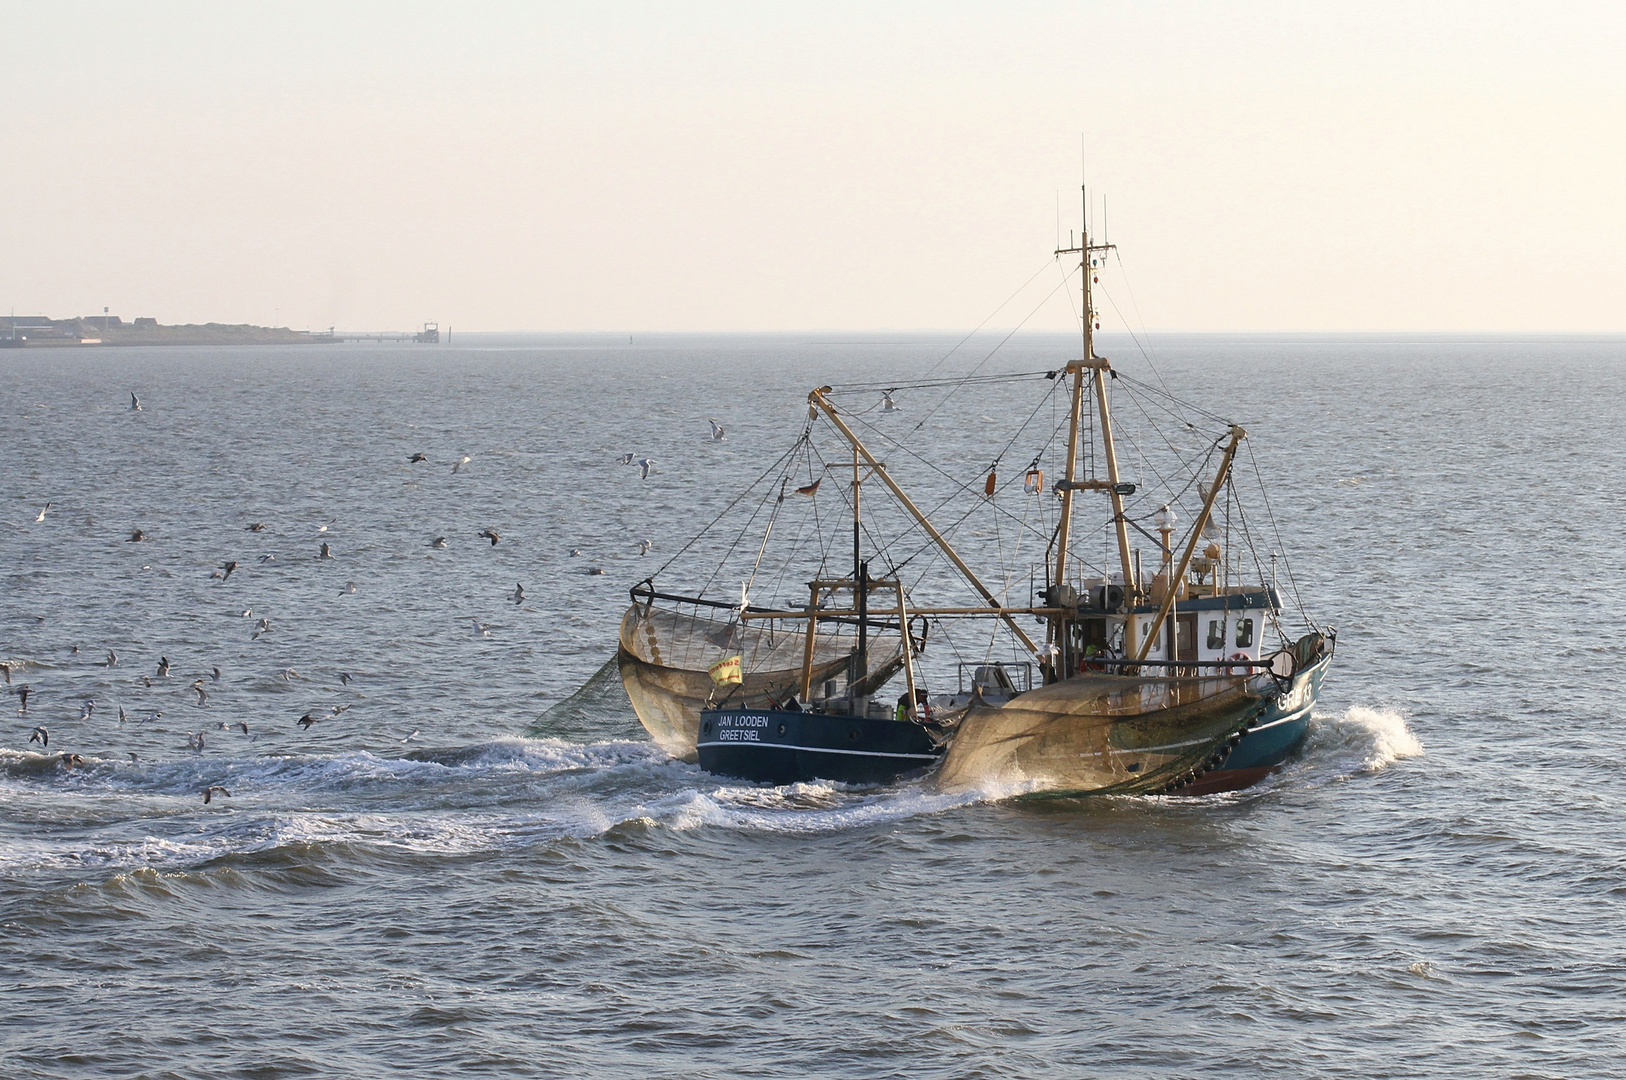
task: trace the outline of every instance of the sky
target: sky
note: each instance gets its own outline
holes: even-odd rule
[[[1120,247],[1103,272],[1102,327],[1179,331],[1625,332],[1626,312],[1626,4],[1610,3],[1389,2],[845,3],[89,3],[0,0],[0,311],[58,316],[89,314],[391,331],[433,320],[467,331],[775,331],[1075,327],[1077,299],[1051,252],[1080,222],[1080,182],[1091,188],[1092,228]]]

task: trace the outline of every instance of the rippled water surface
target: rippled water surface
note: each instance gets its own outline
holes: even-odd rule
[[[1339,652],[1306,747],[1282,774],[1245,794],[1018,803],[995,791],[947,795],[920,781],[879,788],[733,785],[664,758],[603,674],[627,589],[795,438],[810,386],[924,371],[949,350],[952,337],[491,340],[441,347],[3,353],[0,653],[32,697],[0,705],[0,1071],[5,1077],[560,1076],[1617,1076],[1626,1033],[1626,827],[1620,694],[1626,493],[1626,341],[1174,338],[1159,345],[1160,371],[1173,390],[1247,424],[1311,614],[1340,628]],[[1074,354],[1070,338],[1017,338],[992,366],[1053,368]],[[982,461],[975,423],[934,432],[935,453]],[[628,451],[658,460],[648,482],[613,460]],[[972,419],[1008,404],[994,396],[954,405]],[[1118,342],[1124,371],[1151,378],[1134,347]],[[727,443],[706,441],[708,415],[729,427]]]

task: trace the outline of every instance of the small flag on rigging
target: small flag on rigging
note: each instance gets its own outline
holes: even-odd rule
[[[743,683],[741,664],[743,658],[739,653],[717,661],[708,668],[708,673],[716,686],[739,685]]]

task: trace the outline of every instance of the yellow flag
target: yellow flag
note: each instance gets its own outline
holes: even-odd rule
[[[738,654],[725,658],[715,663],[708,668],[708,673],[716,686],[739,685],[743,682],[741,666],[742,656]]]

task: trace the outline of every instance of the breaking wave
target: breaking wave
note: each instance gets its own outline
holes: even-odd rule
[[[1408,727],[1402,714],[1394,710],[1352,706],[1339,715],[1315,716],[1302,756],[1309,761],[1331,763],[1341,775],[1380,772],[1398,760],[1424,756],[1424,746]]]

